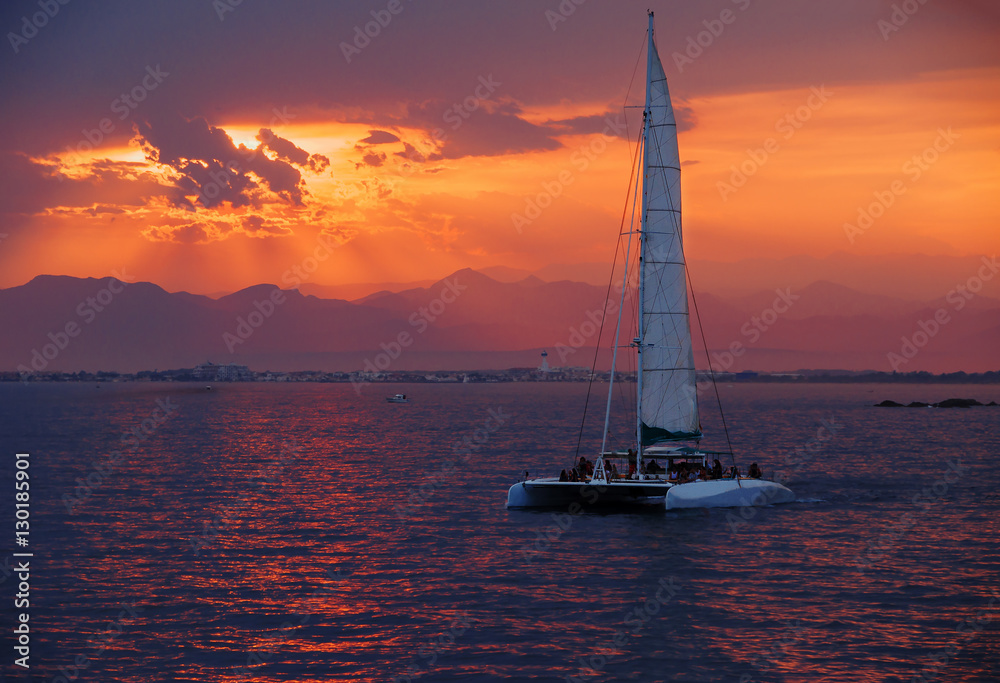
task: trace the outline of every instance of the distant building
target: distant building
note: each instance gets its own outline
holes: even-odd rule
[[[541,351],[542,362],[540,368],[539,366],[539,371],[546,373],[550,372],[551,370],[547,360],[548,355],[546,350]]]
[[[218,365],[211,362],[206,363],[196,366],[194,370],[194,375],[197,379],[202,380],[222,382],[227,381],[252,381],[254,378],[254,373],[250,370],[248,366],[232,363],[225,365]]]

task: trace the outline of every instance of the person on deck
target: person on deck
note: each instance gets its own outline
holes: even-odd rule
[[[569,481],[569,477],[565,469],[563,469],[560,474],[559,481],[562,482],[567,482]]]
[[[715,459],[713,464],[712,471],[712,479],[722,479],[723,471],[721,463],[719,459]]]

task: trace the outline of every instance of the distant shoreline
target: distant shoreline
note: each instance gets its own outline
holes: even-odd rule
[[[306,382],[367,384],[429,384],[543,382],[591,382],[591,372],[584,368],[556,369],[546,372],[530,368],[512,368],[505,370],[457,371],[407,371],[376,373],[360,372],[293,371],[289,372],[263,371],[257,372],[246,369],[237,377],[207,375],[194,369],[121,373],[107,371],[91,372],[49,372],[31,373],[25,376],[17,372],[0,372],[0,382],[38,383],[43,382],[130,382],[139,383],[162,382],[227,383],[273,383]],[[926,372],[897,373],[814,370],[801,370],[787,373],[716,373],[716,383],[727,384],[773,383],[814,384],[1000,384],[1000,371],[977,373],[962,372],[934,374]],[[635,382],[635,373],[616,372],[616,381]],[[605,371],[594,373],[593,381],[607,382],[609,373]],[[698,371],[698,382],[710,380],[708,373]]]

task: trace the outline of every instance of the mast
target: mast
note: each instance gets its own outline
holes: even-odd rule
[[[615,330],[612,362],[609,377],[609,384],[602,443],[598,464],[603,466],[603,455],[606,450],[610,421],[611,405],[613,397],[613,387],[616,369],[622,318],[629,277],[628,267],[632,246],[632,232],[631,227],[634,223],[635,206],[637,197],[633,196],[632,216],[629,223],[629,236],[625,259],[625,264],[622,287],[622,292],[618,307],[618,313]],[[642,155],[642,145],[640,141],[639,154]]]
[[[649,149],[649,135],[651,120],[651,91],[653,72],[654,41],[653,34],[653,13],[650,9],[648,16],[647,73],[644,111],[643,148],[643,200],[640,215],[639,244],[639,309],[637,329],[637,422],[636,426],[637,450],[637,472],[641,471],[643,462],[642,409],[643,379],[643,369],[644,317],[642,305],[644,298],[644,281],[643,264],[646,246],[645,233],[649,185],[649,171],[648,167]]]

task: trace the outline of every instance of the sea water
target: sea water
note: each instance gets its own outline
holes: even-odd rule
[[[506,488],[523,476],[552,475],[600,447],[606,385],[596,386],[580,436],[587,385],[554,383],[381,385],[301,384],[21,384],[0,384],[0,487],[7,553],[0,571],[3,680],[86,681],[868,681],[1000,681],[1000,408],[888,409],[871,407],[882,399],[936,401],[951,397],[1000,400],[1000,387],[978,385],[740,384],[719,386],[735,460],[743,469],[754,460],[797,494],[793,504],[761,508],[615,513],[505,510]],[[30,545],[15,547],[15,454],[30,454]],[[727,448],[713,393],[701,394],[707,448]],[[629,383],[616,396],[609,445],[627,447]],[[15,552],[30,552],[30,606],[16,608]],[[21,613],[29,613],[30,671],[15,665],[15,627]],[[384,397],[400,391],[413,398],[409,404],[388,404]]]

